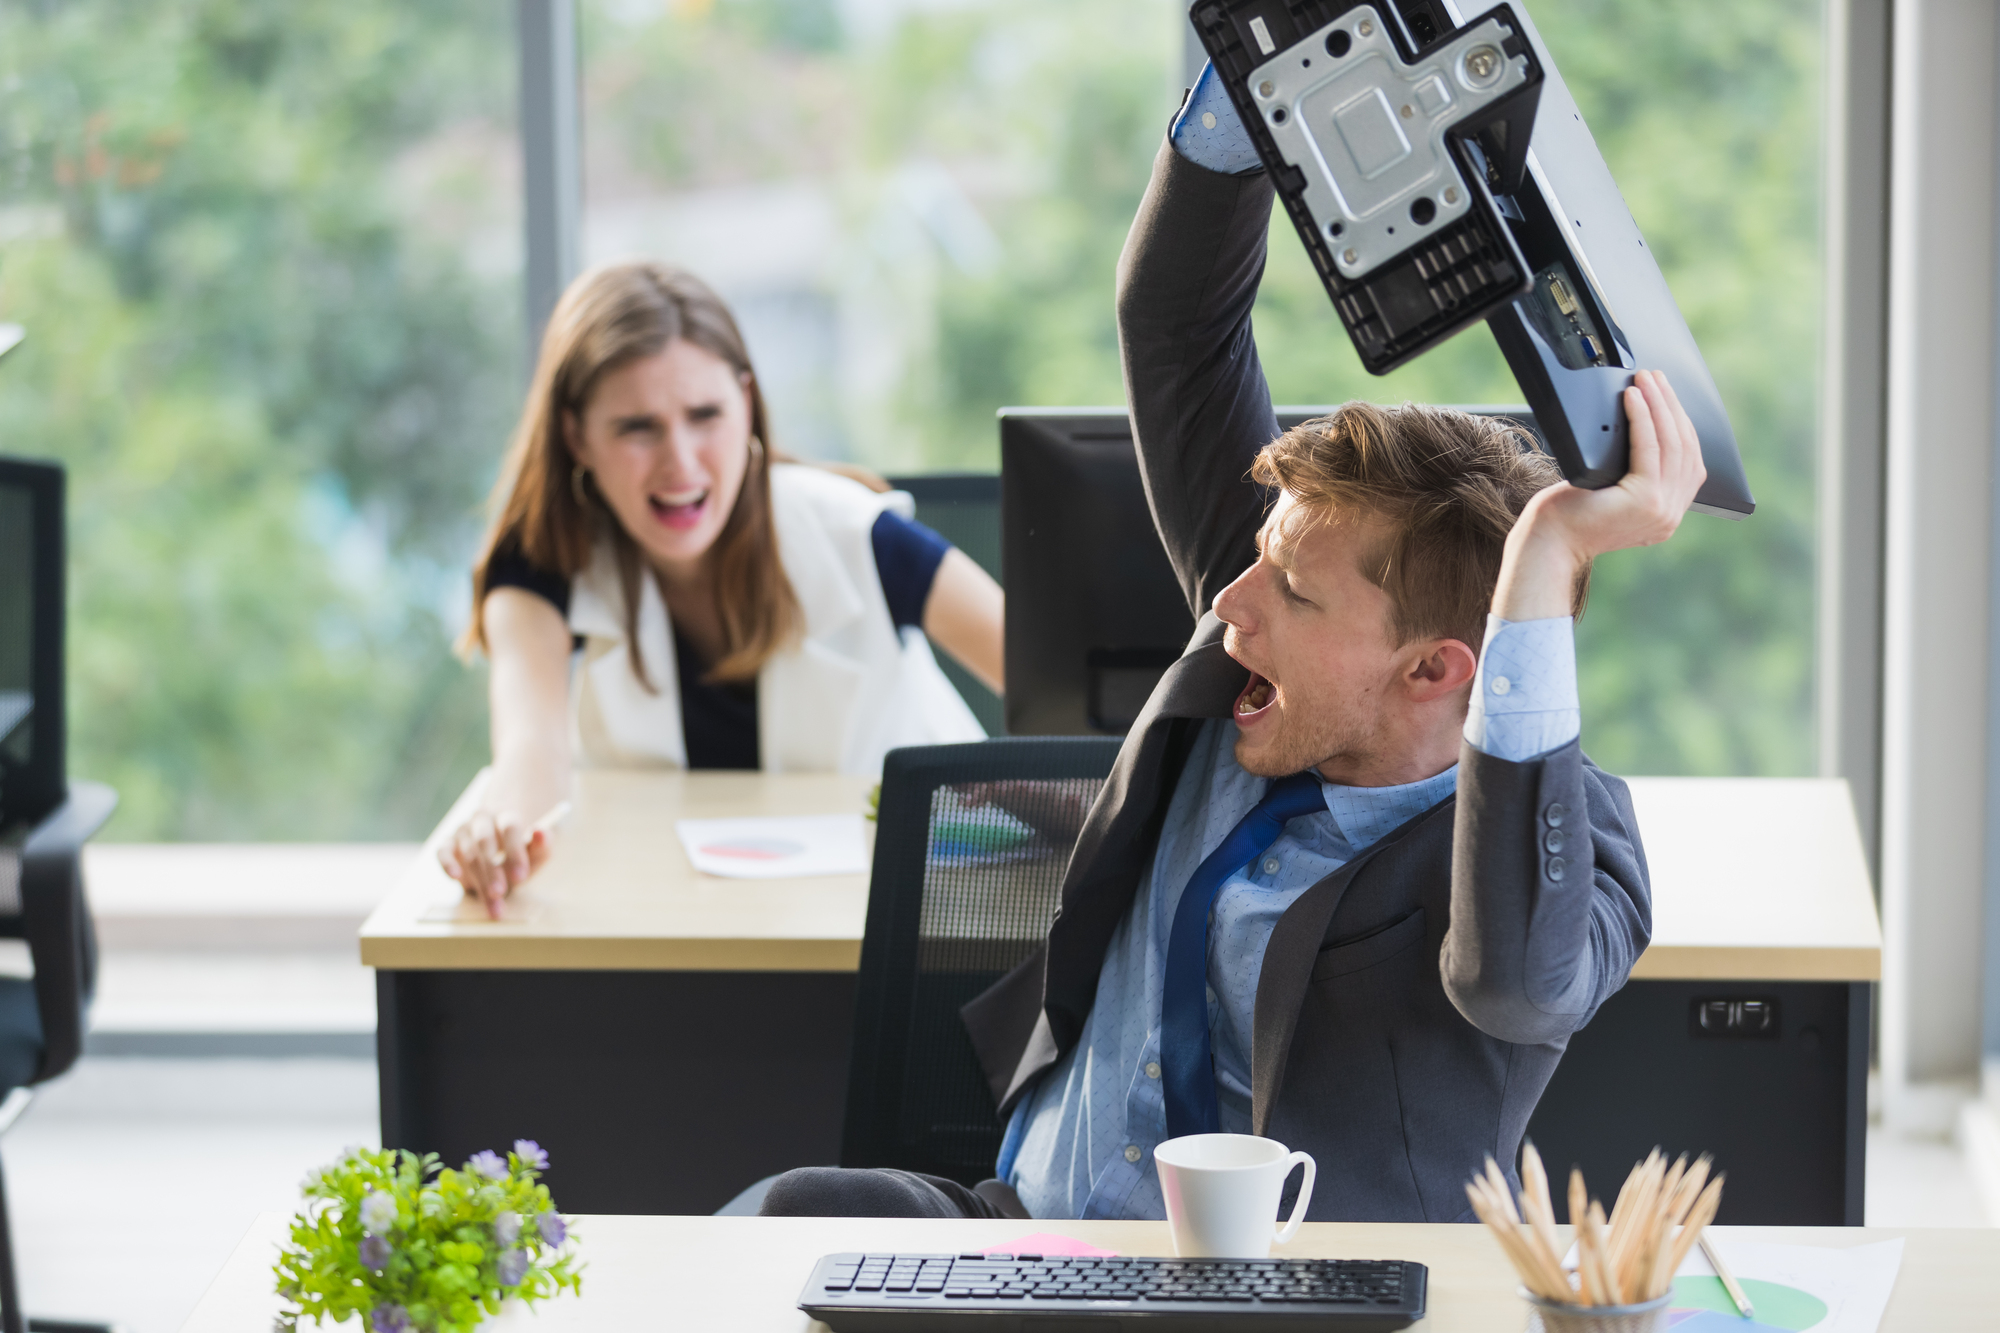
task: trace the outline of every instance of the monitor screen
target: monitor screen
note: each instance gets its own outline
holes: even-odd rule
[[[1001,556],[1007,593],[1005,653],[1007,732],[1016,735],[1121,734],[1128,730],[1168,667],[1181,655],[1196,623],[1160,542],[1142,485],[1127,414],[1123,408],[1005,409],[1001,411]],[[1328,407],[1277,407],[1281,431],[1333,411]],[[1464,410],[1514,419],[1533,432],[1535,419],[1524,407],[1477,407]]]
[[[36,820],[60,803],[64,791],[62,669],[63,570],[62,565],[62,472],[54,465],[0,457],[0,830]]]

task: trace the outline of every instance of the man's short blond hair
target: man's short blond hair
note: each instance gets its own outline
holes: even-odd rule
[[[1255,481],[1284,490],[1297,502],[1286,522],[1288,540],[1318,523],[1375,518],[1383,534],[1364,557],[1362,573],[1386,593],[1392,604],[1390,632],[1397,645],[1420,639],[1456,638],[1479,651],[1508,533],[1532,496],[1561,479],[1554,464],[1514,422],[1414,403],[1388,408],[1358,401],[1292,429],[1261,450],[1251,467]],[[1573,613],[1582,615],[1588,584],[1587,565],[1573,593]]]

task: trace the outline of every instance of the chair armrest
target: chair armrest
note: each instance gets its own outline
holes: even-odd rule
[[[34,982],[43,1038],[43,1056],[34,1081],[41,1082],[65,1072],[81,1054],[87,1003],[94,990],[96,967],[95,929],[83,893],[81,854],[83,844],[104,824],[117,804],[116,793],[100,783],[71,782],[66,800],[34,829],[21,848],[20,883],[22,930],[34,967]]]

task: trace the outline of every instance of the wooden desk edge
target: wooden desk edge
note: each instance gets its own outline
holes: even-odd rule
[[[508,926],[498,925],[476,936],[460,931],[426,936],[400,933],[359,938],[362,965],[383,970],[439,971],[460,970],[605,970],[707,972],[858,972],[861,944],[858,938],[798,939],[723,939],[510,935]]]
[[[1656,945],[1648,949],[1635,963],[1630,975],[1633,980],[1794,981],[1869,982],[1881,980],[1881,952],[1879,946],[1752,946],[1736,947],[1705,945]]]
[[[553,936],[516,926],[415,928],[400,923],[377,929],[372,921],[360,932],[360,958],[364,966],[390,970],[647,970],[709,972],[767,971],[852,972],[858,969],[862,941],[858,937],[805,939]],[[1633,980],[1877,982],[1882,974],[1880,949],[1871,947],[1656,945],[1643,954],[1630,973]]]

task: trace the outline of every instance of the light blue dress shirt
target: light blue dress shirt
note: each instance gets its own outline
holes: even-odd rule
[[[1262,796],[1269,780],[1248,774],[1233,759],[1236,724],[1226,718],[1206,721],[1176,786],[1155,858],[1107,947],[1091,1012],[1076,1043],[1016,1105],[995,1172],[1012,1185],[1033,1217],[1162,1219],[1165,1209],[1151,1150],[1167,1136],[1159,1057],[1162,982],[1169,935],[1179,895],[1197,867]],[[1265,854],[1226,881],[1211,913],[1208,963],[1211,1035],[1222,1130],[1243,1133],[1250,1129],[1251,1049],[1256,988],[1268,942],[1279,918],[1305,891],[1384,836],[1455,791],[1456,765],[1430,778],[1393,788],[1357,788],[1324,782],[1328,810],[1292,820]],[[1512,623],[1490,616],[1464,734],[1482,752],[1513,761],[1531,759],[1576,739],[1579,721],[1571,619]]]
[[[1179,154],[1192,163],[1223,174],[1238,175],[1264,170],[1263,164],[1212,64],[1205,64],[1168,136]]]

